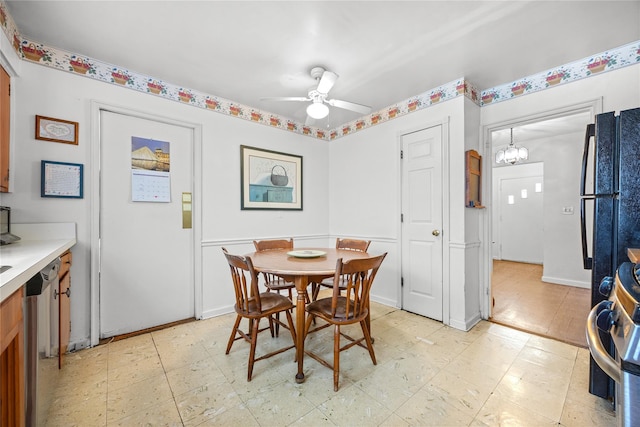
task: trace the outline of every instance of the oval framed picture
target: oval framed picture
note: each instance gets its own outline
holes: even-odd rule
[[[36,115],[35,138],[41,140],[78,145],[78,123],[76,122],[41,116]]]

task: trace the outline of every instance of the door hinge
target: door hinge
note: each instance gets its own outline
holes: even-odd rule
[[[405,286],[404,285],[404,280],[402,276],[401,278],[401,287]]]
[[[401,215],[401,223],[403,223],[404,218],[402,212]]]
[[[400,153],[400,158],[403,159],[403,150],[401,150]]]

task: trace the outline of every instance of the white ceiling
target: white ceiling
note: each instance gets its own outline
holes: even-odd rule
[[[312,66],[321,65],[340,75],[329,97],[371,106],[375,111],[464,76],[481,91],[640,39],[640,1],[248,1],[5,1],[22,36],[46,45],[103,61],[174,84],[197,90],[304,122],[306,103],[265,101],[260,98],[279,96],[305,96],[315,82],[308,74]],[[332,107],[329,117],[313,124],[332,128],[357,118],[359,114]]]

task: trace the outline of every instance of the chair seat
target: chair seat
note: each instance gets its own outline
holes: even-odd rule
[[[323,280],[320,282],[318,284],[324,287],[331,288],[333,288],[334,284],[334,280],[333,278],[330,278]],[[346,287],[341,284],[339,284],[339,289],[342,290],[346,289]]]
[[[286,290],[295,288],[295,284],[292,282],[286,282],[286,281],[282,279],[278,279],[276,280],[272,280],[268,282],[265,283],[265,286],[270,289],[275,291],[282,290]]]
[[[332,299],[331,297],[320,299],[310,303],[306,307],[306,311],[313,316],[318,316],[326,320],[330,320],[334,323],[342,324],[343,323],[354,323],[366,318],[368,314],[368,310],[364,307],[361,311],[358,307],[354,307],[354,302],[350,301],[350,311],[349,316],[346,316],[346,309],[347,301],[346,297],[340,296],[338,299],[335,316],[332,315]],[[354,313],[361,313],[356,317]]]
[[[289,310],[295,307],[290,299],[286,296],[270,292],[259,293],[262,307],[262,311],[259,311],[256,305],[255,299],[249,300],[249,311],[239,310],[237,306],[235,308],[237,312],[247,317],[263,317],[267,315],[276,313],[285,310]]]

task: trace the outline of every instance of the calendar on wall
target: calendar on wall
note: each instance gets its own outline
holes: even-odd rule
[[[170,144],[169,142],[137,137],[132,137],[131,164],[131,189],[132,201],[137,202],[171,202],[170,167]]]
[[[170,202],[170,175],[165,173],[157,174],[152,171],[134,171],[132,173],[132,201],[161,202]]]

